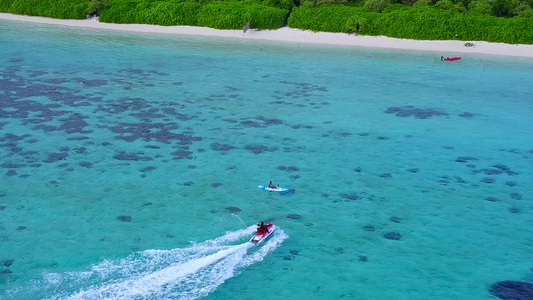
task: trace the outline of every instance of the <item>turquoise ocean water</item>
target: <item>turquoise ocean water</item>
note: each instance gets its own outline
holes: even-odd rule
[[[439,56],[452,54],[318,46],[99,31],[0,21],[0,299],[291,299],[492,299],[488,287],[500,280],[533,280],[533,137],[533,60],[464,54],[462,61],[442,63]],[[279,228],[267,242],[255,248],[246,243],[258,221],[273,221]],[[257,186],[271,181],[292,190],[284,195],[262,191]]]

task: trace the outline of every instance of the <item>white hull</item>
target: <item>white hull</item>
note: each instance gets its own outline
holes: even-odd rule
[[[269,188],[268,186],[262,185],[257,186],[261,189],[268,191],[281,192],[289,193],[289,189],[287,188],[282,188],[278,187],[274,188]]]
[[[250,239],[250,243],[254,244],[255,245],[259,245],[271,235],[272,235],[275,230],[276,230],[276,226],[274,225],[272,225],[267,233],[263,235],[255,235]]]

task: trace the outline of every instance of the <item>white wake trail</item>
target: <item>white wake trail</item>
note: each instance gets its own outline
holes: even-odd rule
[[[106,260],[90,267],[87,271],[60,273],[48,273],[44,275],[44,283],[38,284],[41,288],[45,286],[48,294],[47,298],[53,300],[114,299],[195,299],[206,296],[230,278],[238,274],[239,270],[264,259],[267,254],[275,250],[288,236],[279,227],[274,233],[263,245],[255,246],[248,242],[236,245],[230,244],[250,238],[256,229],[252,226],[245,229],[233,232],[228,232],[223,236],[199,243],[192,243],[191,247],[168,250],[148,250],[133,254],[123,259],[115,260]],[[247,253],[251,248],[255,249]]]
[[[164,286],[174,282],[178,282],[182,278],[188,275],[195,273],[199,270],[235,252],[241,251],[244,254],[248,248],[252,246],[250,243],[246,243],[222,250],[210,255],[183,263],[171,266],[138,278],[127,280],[126,281],[103,286],[98,288],[80,292],[67,298],[69,299],[131,299],[135,297],[149,296],[155,293],[161,292]]]

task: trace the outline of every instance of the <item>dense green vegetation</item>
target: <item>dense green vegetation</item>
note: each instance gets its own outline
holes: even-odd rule
[[[203,3],[196,1],[157,1],[135,0],[114,0],[104,6],[100,14],[100,21],[104,22],[121,23],[134,23],[168,25],[183,25],[200,26],[221,29],[242,29],[244,25],[249,21],[252,28],[263,29],[274,29],[283,27],[286,23],[289,10],[265,5],[259,2],[231,1],[222,2],[206,1]]]
[[[354,33],[366,35],[380,35],[401,38],[432,40],[480,40],[496,42],[533,44],[533,0],[0,0],[0,11],[18,14],[63,18],[84,19],[88,13],[99,13],[101,22],[202,26],[221,29],[241,29],[248,20],[252,28],[263,29],[275,29],[287,25],[305,30]]]
[[[420,5],[412,7],[394,6],[387,8],[381,13],[369,12],[363,7],[337,6],[327,6],[307,7],[303,6],[292,10],[288,23],[291,27],[316,31],[355,33],[366,35],[381,35],[390,37],[429,40],[482,40],[492,42],[521,43],[533,43],[533,18],[520,17],[512,18],[501,18],[478,14],[465,14],[437,8],[425,5]]]
[[[0,0],[0,11],[16,14],[35,16],[45,16],[55,18],[85,19],[90,4],[90,0]]]

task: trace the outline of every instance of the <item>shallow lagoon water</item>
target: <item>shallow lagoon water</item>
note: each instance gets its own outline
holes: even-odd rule
[[[0,293],[6,299],[183,299],[203,297],[210,299],[309,299],[492,299],[487,288],[500,280],[532,280],[533,237],[531,216],[533,191],[533,142],[530,132],[533,127],[533,60],[467,55],[460,62],[442,63],[439,58],[446,53],[414,52],[109,32],[0,21],[0,155],[2,159],[0,206]],[[281,227],[277,235],[265,245],[251,248],[243,246],[253,230],[249,225],[266,219]],[[271,180],[292,190],[286,195],[261,191],[256,187]]]

